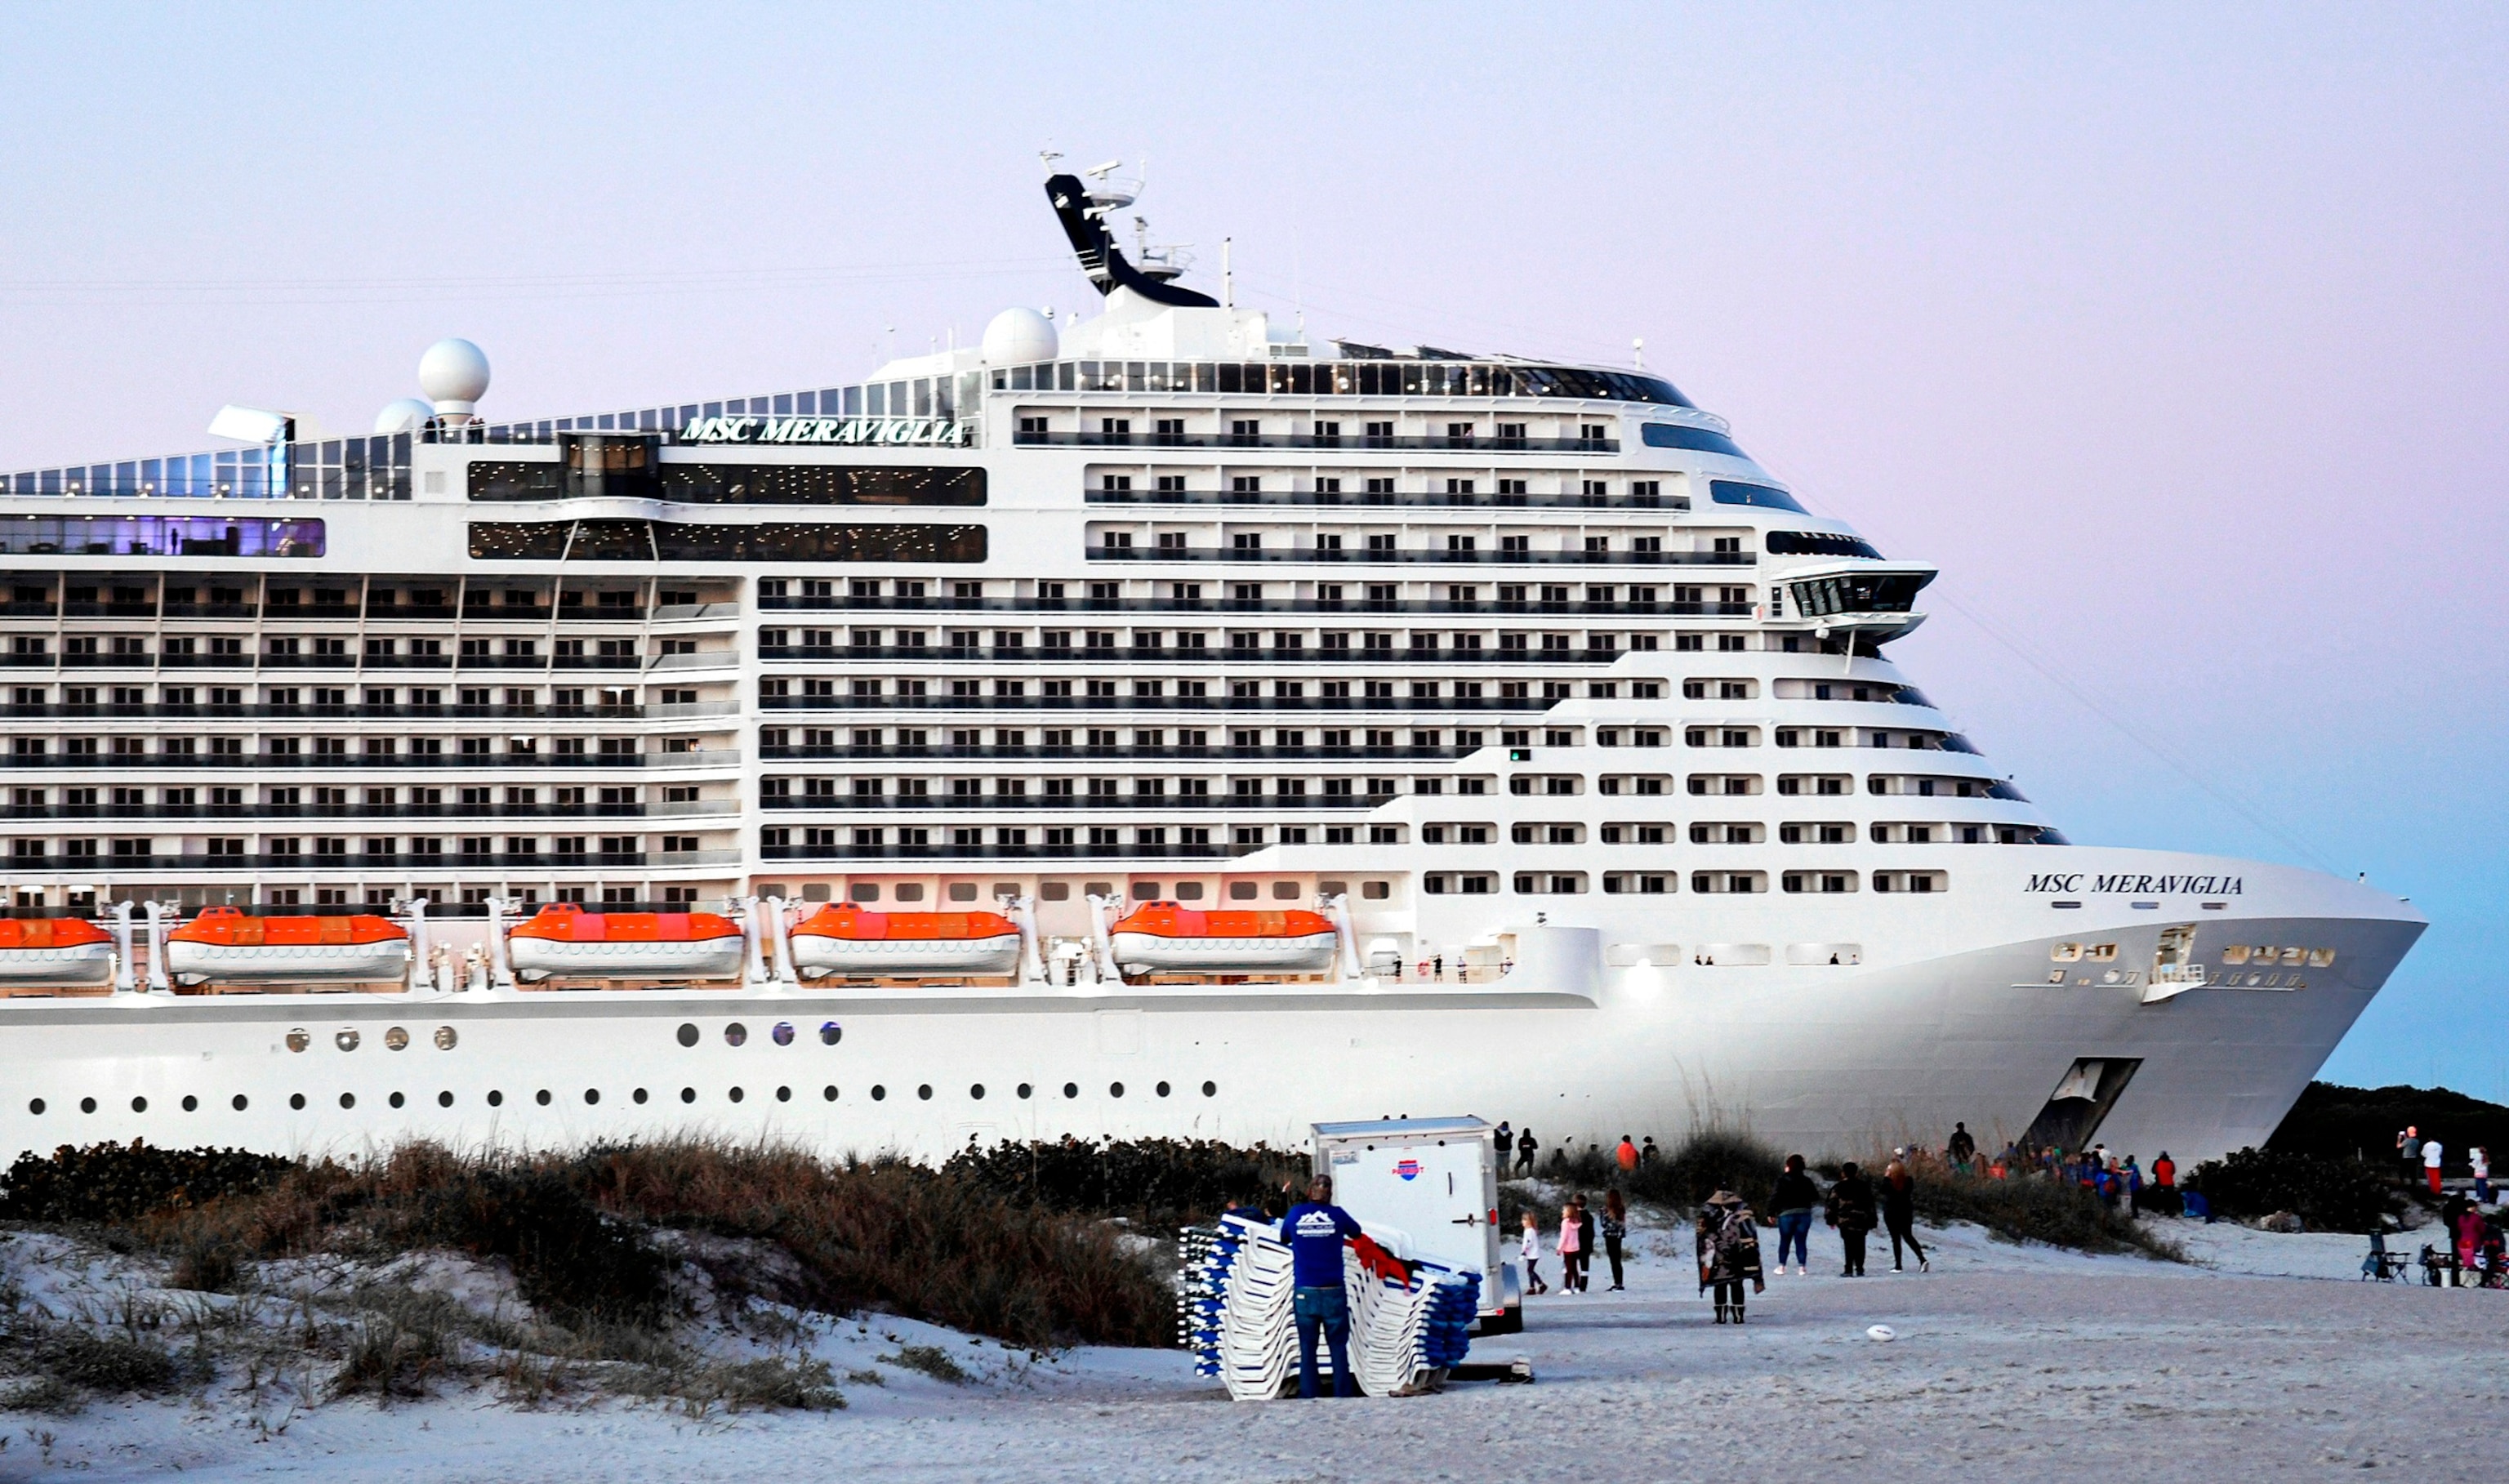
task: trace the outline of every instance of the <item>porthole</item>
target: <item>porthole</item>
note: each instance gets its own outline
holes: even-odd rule
[[[1063,1088],[1063,1095],[1067,1099],[1077,1098],[1078,1089],[1076,1084],[1067,1082]]]
[[[1202,1094],[1207,1097],[1216,1096],[1216,1083],[1211,1081],[1205,1081],[1201,1086]]]
[[[248,1108],[248,1099],[246,1095],[239,1094],[232,1098],[231,1106],[236,1111],[242,1112]]]
[[[596,1089],[586,1089],[583,1095],[583,1099],[586,1105],[597,1105],[600,1100],[600,1092]]]
[[[402,1108],[405,1104],[406,1099],[401,1092],[395,1091],[390,1094],[388,1101],[390,1106],[394,1109]]]
[[[834,1085],[828,1085],[823,1090],[823,1100],[831,1102],[836,1101],[839,1096],[839,1088]]]
[[[449,1108],[455,1104],[455,1094],[448,1090],[439,1092],[436,1101],[440,1107]]]
[[[291,1094],[289,1104],[292,1110],[302,1110],[306,1105],[306,1097],[300,1093]]]
[[[80,1108],[84,1114],[92,1114],[95,1112],[97,1104],[93,1096],[81,1098]],[[301,1106],[301,1097],[299,1101]]]
[[[501,1107],[503,1102],[503,1095],[501,1090],[491,1090],[486,1095],[486,1101],[490,1107]]]
[[[302,1028],[292,1028],[285,1033],[284,1042],[290,1052],[299,1053],[305,1052],[310,1046],[310,1034]]]
[[[875,1085],[872,1090],[871,1094],[875,1101],[884,1100],[885,1094],[884,1085]]]
[[[1157,1083],[1154,1090],[1157,1096],[1164,1098],[1171,1094],[1171,1085],[1165,1081]]]
[[[183,1111],[188,1112],[197,1111],[199,1104],[198,1096],[191,1094],[187,1094],[182,1098],[181,1106]]]
[[[698,1042],[702,1034],[694,1023],[684,1023],[678,1028],[677,1038],[680,1045],[686,1048],[693,1048]]]
[[[819,1028],[819,1038],[823,1045],[832,1046],[838,1045],[842,1038],[842,1026],[837,1022],[832,1020],[823,1023]]]
[[[360,1043],[360,1034],[356,1028],[343,1028],[335,1034],[335,1046],[342,1052],[353,1052],[357,1049]]]
[[[356,1098],[354,1093],[344,1093],[339,1095],[339,1105],[345,1110],[354,1108],[356,1104]]]
[[[731,1022],[727,1024],[724,1030],[724,1038],[727,1044],[736,1048],[745,1044],[747,1037],[746,1026],[740,1022]]]
[[[696,1095],[693,1087],[683,1087],[680,1097],[684,1104],[693,1104]]]
[[[31,1115],[40,1116],[45,1112],[46,1108],[45,1100],[41,1098],[34,1098],[29,1101],[29,1111]]]
[[[792,1089],[788,1086],[778,1086],[775,1095],[778,1102],[789,1102],[792,1097]]]
[[[405,1027],[393,1026],[388,1028],[384,1037],[384,1044],[389,1051],[396,1052],[407,1048],[409,1041],[409,1035]]]
[[[535,1101],[542,1106],[547,1106],[551,1101],[551,1094],[547,1089],[538,1090],[535,1095]]]
[[[145,1096],[134,1096],[131,1100],[131,1110],[135,1113],[144,1113],[147,1109],[147,1100]]]
[[[640,1087],[634,1090],[631,1095],[634,1102],[640,1105],[646,1103],[649,1099],[648,1090]]]
[[[975,1084],[970,1087],[969,1096],[974,1100],[982,1100],[986,1094],[985,1087],[981,1084]]]
[[[1019,1098],[1024,1100],[1031,1097],[1033,1090],[1031,1084],[1022,1083],[1016,1088],[1016,1094]]]
[[[729,1097],[731,1102],[738,1103],[744,1099],[744,1090],[737,1086],[729,1089]]]
[[[1119,1099],[1124,1094],[1124,1085],[1120,1082],[1114,1082],[1109,1084],[1109,1096]]]
[[[779,1021],[771,1028],[770,1037],[774,1044],[780,1047],[790,1046],[795,1040],[795,1030],[791,1022]]]
[[[449,1025],[437,1027],[432,1036],[433,1045],[440,1051],[449,1051],[454,1049],[458,1043],[458,1034],[455,1028]]]
[[[918,1085],[917,1092],[918,1100],[929,1100],[932,1095],[932,1089],[930,1085]]]

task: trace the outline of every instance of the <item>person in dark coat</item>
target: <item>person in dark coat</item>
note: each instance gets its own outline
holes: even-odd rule
[[[1809,1275],[1808,1235],[1814,1213],[1821,1205],[1821,1191],[1807,1173],[1804,1156],[1790,1154],[1771,1195],[1771,1203],[1780,1239],[1780,1250],[1777,1273],[1783,1275],[1790,1247],[1804,1275]]]
[[[1537,1145],[1534,1134],[1528,1126],[1518,1132],[1516,1142],[1517,1162],[1517,1170],[1519,1175],[1528,1174],[1533,1169]]]
[[[1904,1161],[1895,1158],[1886,1169],[1880,1193],[1881,1214],[1889,1232],[1893,1253],[1893,1272],[1904,1272],[1902,1243],[1918,1257],[1921,1271],[1929,1271],[1929,1260],[1914,1234],[1913,1176]]]
[[[1839,1232],[1844,1249],[1843,1277],[1864,1276],[1865,1239],[1878,1223],[1875,1193],[1871,1183],[1852,1161],[1842,1164],[1840,1179],[1831,1186],[1826,1205],[1826,1223]]]
[[[1974,1137],[1966,1129],[1965,1122],[1956,1122],[1955,1129],[1946,1143],[1946,1155],[1957,1170],[1964,1174],[1969,1173],[1976,1154]]]
[[[1765,1291],[1755,1217],[1739,1194],[1719,1189],[1704,1203],[1696,1223],[1696,1242],[1702,1291],[1713,1288],[1716,1324],[1745,1322],[1745,1280],[1754,1291]]]

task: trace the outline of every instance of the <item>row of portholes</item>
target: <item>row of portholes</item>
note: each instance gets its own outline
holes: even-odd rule
[[[490,1090],[483,1100],[492,1108],[503,1107],[506,1099],[502,1090]],[[456,1094],[444,1090],[436,1094],[437,1106],[450,1109],[457,1104]],[[683,1087],[678,1095],[683,1104],[694,1104],[699,1094],[694,1087]],[[201,1099],[188,1094],[179,1101],[182,1112],[198,1111]],[[289,1108],[302,1112],[309,1104],[305,1094],[290,1094]],[[356,1095],[351,1092],[338,1094],[338,1104],[343,1110],[356,1107]],[[231,1100],[231,1107],[240,1113],[249,1109],[249,1097],[239,1093]],[[736,1085],[728,1090],[728,1100],[736,1104],[746,1100],[745,1089]],[[551,1106],[554,1095],[544,1088],[533,1095],[537,1106]],[[48,1111],[45,1098],[30,1099],[28,1113],[39,1117]],[[1173,1085],[1163,1080],[1154,1085],[1154,1095],[1163,1098],[1173,1095]],[[598,1089],[586,1089],[581,1096],[587,1106],[598,1105],[602,1098]],[[1060,1090],[1066,1100],[1080,1096],[1079,1084],[1067,1082]],[[988,1092],[983,1084],[972,1084],[967,1093],[971,1100],[984,1100]],[[406,1106],[406,1094],[395,1090],[387,1099],[392,1109]],[[144,1095],[131,1098],[131,1112],[146,1113],[150,1103]],[[1021,1083],[1014,1092],[1021,1100],[1036,1095],[1032,1084]],[[779,1103],[793,1100],[792,1087],[778,1086],[773,1095]],[[927,1101],[934,1097],[934,1088],[926,1083],[916,1088],[917,1098]],[[98,1109],[97,1098],[81,1098],[80,1112],[93,1115]],[[1121,1099],[1127,1091],[1123,1082],[1112,1082],[1108,1087],[1108,1096]],[[630,1099],[641,1106],[650,1100],[649,1089],[636,1088]],[[889,1093],[884,1085],[874,1085],[870,1093],[874,1101],[884,1101]],[[838,1101],[841,1090],[828,1084],[822,1091],[823,1101]],[[1203,1097],[1217,1096],[1217,1083],[1207,1080],[1199,1086]]]
[[[789,1021],[778,1021],[770,1029],[768,1035],[773,1044],[780,1047],[793,1045],[797,1036],[796,1027]],[[726,1023],[722,1036],[728,1046],[736,1047],[745,1045],[749,1035],[747,1026],[742,1022]],[[703,1038],[699,1028],[694,1022],[685,1022],[677,1029],[677,1040],[682,1047],[693,1048]],[[824,1022],[818,1027],[817,1035],[821,1044],[834,1047],[841,1041],[843,1033],[840,1023],[832,1020]]]
[[[410,1043],[410,1034],[404,1027],[393,1026],[384,1031],[383,1044],[388,1050],[395,1052],[406,1049]],[[336,1048],[344,1053],[356,1051],[361,1043],[361,1033],[352,1026],[337,1031],[333,1037]],[[287,1031],[283,1040],[290,1052],[305,1053],[312,1043],[312,1035],[300,1026]],[[433,1044],[438,1050],[451,1051],[458,1045],[458,1034],[453,1026],[438,1026],[431,1035]]]

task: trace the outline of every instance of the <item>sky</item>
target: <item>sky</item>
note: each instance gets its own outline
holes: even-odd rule
[[[2476,6],[12,6],[0,87],[0,468],[200,449],[222,402],[287,406],[344,432],[413,390],[418,352],[448,333],[477,340],[496,365],[490,416],[543,416],[826,384],[981,330],[1000,307],[1091,304],[1041,197],[1039,150],[1146,167],[1153,240],[1190,242],[1206,288],[1230,239],[1239,296],[1329,335],[1627,364],[1635,346],[1818,510],[1854,521],[1890,554],[1942,564],[1898,661],[2077,840],[2219,851],[2366,874],[2428,913],[2432,929],[2328,1064],[2331,1079],[2446,1085],[2509,1100],[2504,670],[2503,472],[2509,458],[2509,10]]]

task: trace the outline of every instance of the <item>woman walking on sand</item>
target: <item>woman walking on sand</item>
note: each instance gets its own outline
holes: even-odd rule
[[[1882,1182],[1881,1206],[1884,1222],[1888,1229],[1893,1252],[1893,1272],[1903,1272],[1902,1243],[1918,1257],[1921,1272],[1930,1271],[1927,1254],[1913,1233],[1913,1177],[1904,1160],[1894,1158],[1886,1169]]]
[[[1696,1225],[1696,1243],[1702,1291],[1713,1288],[1716,1324],[1745,1322],[1745,1280],[1757,1291],[1765,1291],[1754,1215],[1739,1195],[1729,1190],[1717,1190],[1703,1204]]]
[[[1826,1206],[1826,1222],[1840,1233],[1843,1249],[1843,1277],[1864,1276],[1866,1238],[1876,1224],[1874,1188],[1853,1161],[1841,1165],[1840,1178],[1830,1186]]]
[[[1628,1211],[1625,1198],[1618,1187],[1607,1190],[1601,1226],[1601,1235],[1611,1273],[1610,1291],[1624,1291],[1624,1244],[1627,1235]]]
[[[1538,1273],[1538,1265],[1541,1254],[1541,1233],[1535,1213],[1528,1210],[1523,1213],[1519,1254],[1522,1266],[1526,1292],[1533,1294],[1541,1294],[1549,1291],[1549,1286]]]
[[[1583,1284],[1581,1280],[1583,1250],[1580,1229],[1581,1206],[1579,1198],[1573,1198],[1562,1208],[1556,1249],[1561,1260],[1562,1280],[1559,1287],[1564,1294],[1581,1291]]]

